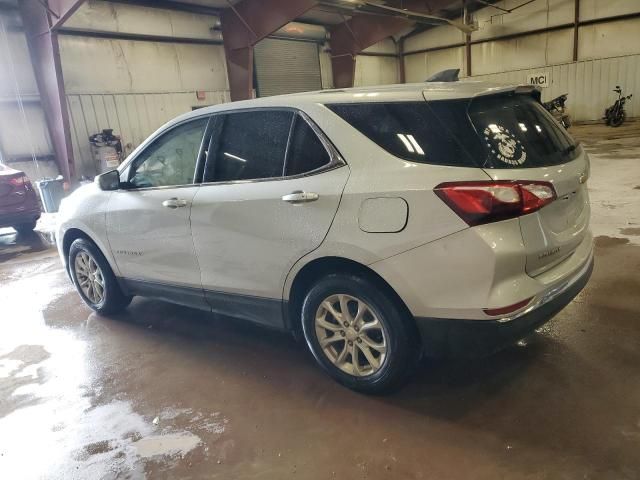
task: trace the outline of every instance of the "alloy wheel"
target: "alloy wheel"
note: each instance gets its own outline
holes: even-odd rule
[[[334,365],[347,374],[360,377],[375,374],[382,366],[386,358],[388,341],[388,335],[384,324],[372,308],[364,301],[354,296],[343,294],[334,294],[324,299],[318,307],[315,318],[315,330],[318,341],[324,354]]]
[[[75,256],[74,267],[77,281],[80,288],[88,300],[95,305],[99,304],[104,300],[105,288],[105,284],[104,277],[100,268],[93,257],[85,251],[81,251]]]

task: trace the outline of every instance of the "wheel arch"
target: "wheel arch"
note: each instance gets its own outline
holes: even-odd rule
[[[353,274],[371,281],[391,298],[403,312],[408,320],[413,318],[407,306],[390,284],[382,277],[370,268],[360,262],[342,257],[328,256],[314,259],[302,267],[296,274],[289,290],[289,294],[286,313],[288,326],[297,338],[301,338],[302,333],[301,310],[304,297],[311,286],[318,280],[324,276],[333,273],[340,273]],[[414,329],[418,332],[417,327],[414,321],[409,321]]]
[[[71,245],[76,240],[82,238],[88,240],[98,248],[105,258],[114,273],[118,271],[114,267],[114,263],[109,253],[100,242],[96,241],[94,237],[81,228],[71,227],[64,232],[62,240],[62,251],[65,264],[65,268],[69,274],[68,258]]]

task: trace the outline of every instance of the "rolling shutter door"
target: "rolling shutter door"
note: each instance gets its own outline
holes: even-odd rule
[[[257,95],[260,97],[316,90],[321,90],[321,78],[318,45],[313,42],[267,38],[257,43],[254,50],[255,72],[257,84]]]

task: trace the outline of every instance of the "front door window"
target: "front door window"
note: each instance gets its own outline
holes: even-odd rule
[[[200,118],[193,121],[177,126],[158,138],[137,157],[132,164],[129,176],[129,182],[132,188],[143,188],[188,185],[194,182],[194,174],[203,136],[207,122],[207,118]]]

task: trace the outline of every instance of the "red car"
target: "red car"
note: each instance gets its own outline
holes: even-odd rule
[[[34,230],[41,211],[39,199],[28,177],[21,171],[13,169],[5,165],[0,164],[0,227],[12,227],[20,233],[24,233]]]

